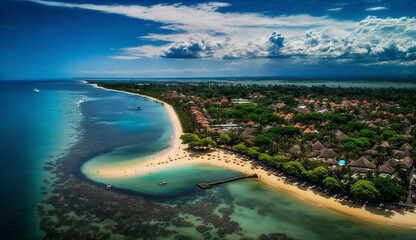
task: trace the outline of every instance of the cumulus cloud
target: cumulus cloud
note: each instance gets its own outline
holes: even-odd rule
[[[333,12],[338,12],[342,10],[344,8],[338,7],[336,8],[331,8],[327,10]]]
[[[155,69],[133,70],[108,70],[98,71],[94,70],[90,71],[91,70],[82,71],[78,72],[78,74],[83,75],[113,75],[120,76],[127,75],[125,76],[141,74],[168,73],[192,73],[209,72],[213,72],[213,70],[212,69],[202,68],[187,68],[183,69],[173,68],[169,68],[165,69]],[[232,69],[230,68],[224,68],[220,70],[232,71]]]
[[[257,13],[220,12],[219,9],[230,6],[228,3],[212,2],[187,6],[180,4],[159,4],[147,7],[136,5],[103,5],[67,3],[33,0],[38,3],[50,6],[87,9],[101,12],[157,22],[162,24],[162,28],[172,30],[166,33],[156,34],[149,33],[141,39],[168,41],[167,45],[143,45],[136,47],[123,48],[120,55],[112,58],[127,60],[158,57],[169,58],[209,58],[222,59],[253,58],[300,58],[313,61],[324,59],[341,62],[353,61],[368,65],[381,64],[416,65],[416,18],[379,18],[370,16],[358,22],[333,19],[327,16],[317,17],[304,14],[284,16],[267,16]],[[388,9],[384,7],[367,8],[367,11],[374,11]],[[337,7],[328,11],[339,11]]]
[[[366,9],[366,11],[377,11],[388,10],[388,8],[383,6],[380,6],[376,7],[371,7]]]
[[[229,39],[222,41],[216,41],[202,36],[192,37],[187,41],[177,42],[170,44],[167,50],[162,51],[161,56],[167,58],[211,58],[224,59],[247,58],[273,57],[277,57],[281,56],[280,51],[283,47],[284,38],[280,33],[274,32],[269,36],[261,37],[256,39],[238,43]]]
[[[304,38],[292,41],[287,44],[284,53],[291,55],[295,54],[318,58],[331,58],[341,61],[346,61],[350,60],[367,64],[384,64],[389,63],[403,65],[412,65],[416,59],[416,18],[402,18],[397,19],[391,18],[383,19],[371,16],[359,22],[357,27],[352,31],[345,31],[329,28],[319,31],[308,31]]]
[[[213,49],[212,45],[208,40],[207,42],[203,39],[198,41],[198,40],[191,39],[187,42],[180,42],[171,44],[169,48],[165,51],[163,51],[161,55],[162,57],[171,58],[195,58],[212,57]]]
[[[213,42],[208,39],[202,39],[198,40],[192,39],[187,42],[175,43],[171,45],[167,51],[163,53],[162,57],[182,58],[186,57],[205,58],[267,58],[280,57],[284,58],[297,57],[302,57],[310,59],[329,59],[340,62],[351,61],[358,62],[367,65],[385,64],[406,65],[414,65],[416,60],[416,19],[403,17],[398,19],[394,18],[390,18],[384,19],[371,16],[357,23],[357,27],[351,30],[328,27],[321,30],[308,30],[303,37],[297,38],[292,38],[286,41],[283,35],[275,32],[268,36],[258,38],[254,41],[245,42],[243,46],[234,44],[230,41],[220,42]]]

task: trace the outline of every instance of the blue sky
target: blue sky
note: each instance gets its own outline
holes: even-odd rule
[[[243,76],[321,76],[325,77],[348,76],[384,76],[401,77],[416,76],[416,0],[406,0],[323,1],[275,0],[257,1],[239,0],[210,2],[200,1],[99,0],[31,1],[1,0],[0,5],[0,79],[44,79],[82,77],[220,77]]]

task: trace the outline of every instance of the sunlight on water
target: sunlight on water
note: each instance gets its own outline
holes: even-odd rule
[[[163,171],[155,172],[142,176],[119,179],[103,179],[96,176],[92,179],[101,182],[106,182],[118,188],[129,190],[160,197],[189,195],[201,191],[196,184],[202,182],[211,182],[229,178],[241,175],[241,173],[235,172],[230,170],[208,165],[190,165],[192,166],[171,168]],[[162,182],[167,182],[167,184],[162,186],[158,184]]]
[[[62,230],[61,234],[71,234],[71,228],[85,234],[81,228],[73,228],[91,221],[88,227],[99,226],[102,232],[116,239],[125,239],[124,235],[132,232],[131,226],[139,224],[141,228],[134,229],[138,235],[147,237],[156,236],[160,239],[176,239],[187,236],[193,239],[232,239],[268,237],[272,239],[285,239],[291,238],[306,239],[415,239],[415,231],[372,225],[304,202],[299,198],[271,188],[252,178],[215,186],[206,190],[198,189],[196,183],[215,181],[242,175],[230,170],[208,165],[193,165],[167,169],[149,174],[120,179],[101,178],[84,170],[96,166],[112,166],[139,161],[145,157],[161,151],[169,146],[172,130],[168,117],[161,104],[130,95],[101,90],[79,83],[37,85],[40,90],[40,96],[33,95],[33,85],[27,88],[29,92],[20,92],[26,88],[0,95],[4,103],[14,98],[10,105],[2,105],[2,113],[6,112],[15,121],[2,122],[2,142],[6,143],[1,150],[10,162],[2,162],[2,188],[2,204],[12,210],[2,212],[2,221],[6,220],[15,227],[17,222],[21,223],[18,228],[10,228],[3,239],[23,239],[27,236],[39,236],[33,229],[37,229],[38,221],[35,216],[37,196],[51,197],[42,212],[44,217],[55,221],[44,222],[43,229]],[[61,165],[62,178],[52,178],[52,171]],[[49,184],[40,182],[47,176],[51,182],[57,180],[57,185],[52,184],[47,188],[40,188]],[[60,163],[43,168],[45,163],[60,158]],[[130,106],[142,106],[142,111],[129,111]],[[103,186],[107,183],[113,185],[114,189],[108,192]],[[69,152],[67,147],[75,145]],[[18,215],[14,209],[22,210]],[[165,180],[167,185],[159,186]]]

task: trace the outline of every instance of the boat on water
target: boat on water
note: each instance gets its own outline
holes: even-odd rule
[[[110,184],[106,184],[106,190],[110,190],[112,187]]]
[[[143,109],[139,106],[135,107],[132,106],[128,109],[131,110],[141,110]]]
[[[34,88],[34,91],[38,93],[41,91],[37,88]]]
[[[164,186],[168,183],[165,181],[161,182],[159,184],[160,186]]]

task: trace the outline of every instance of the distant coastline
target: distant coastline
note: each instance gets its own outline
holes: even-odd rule
[[[416,88],[416,78],[390,78],[388,77],[384,78],[344,77],[337,78],[323,77],[276,77],[208,77],[206,78],[88,78],[87,81],[96,81],[125,82],[136,81],[153,83],[151,82],[174,82],[193,83],[208,82],[226,84],[235,84],[248,85],[252,84],[263,85],[278,85],[287,86],[287,85],[311,87],[313,86],[317,87],[322,86],[330,87],[359,88],[398,88],[396,89],[405,88]]]
[[[313,205],[329,209],[359,219],[375,224],[395,226],[416,229],[416,213],[415,213],[379,210],[375,208],[362,206],[357,204],[353,205],[331,197],[326,196],[308,188],[301,188],[292,184],[287,184],[284,178],[277,177],[266,170],[257,167],[250,161],[244,159],[231,152],[220,149],[215,149],[207,154],[186,150],[186,145],[182,144],[179,138],[182,133],[182,128],[178,118],[172,106],[158,99],[140,94],[104,88],[94,84],[82,81],[97,88],[145,97],[163,104],[170,118],[174,131],[174,135],[171,143],[171,147],[144,160],[140,160],[136,163],[120,164],[116,167],[106,168],[100,168],[99,173],[100,177],[111,178],[125,178],[147,174],[152,171],[158,171],[164,169],[195,164],[207,164],[219,166],[244,173],[249,174],[256,173],[260,176],[259,180],[269,185],[278,190],[287,192],[293,196],[298,197]],[[95,172],[99,169],[91,169],[91,172]]]
[[[383,82],[410,82],[416,84],[416,76],[404,76],[402,77],[392,76],[331,76],[323,76],[248,76],[240,77],[242,76],[219,77],[169,77],[129,78],[115,77],[107,78],[103,77],[103,78],[98,77],[94,78],[74,78],[83,81],[87,80],[98,81],[102,80],[109,81],[113,80],[116,81],[122,81],[147,80],[151,81],[167,79],[165,80],[196,80],[200,79],[231,80],[241,81],[254,80],[262,80],[303,81],[341,81],[339,82],[348,81],[360,81]]]

